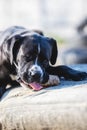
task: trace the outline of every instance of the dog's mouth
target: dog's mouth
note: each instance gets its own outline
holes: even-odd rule
[[[58,77],[59,76],[49,75],[49,80],[43,83],[34,82],[28,83],[26,81],[22,80],[19,81],[20,85],[25,88],[30,88],[34,90],[34,91],[38,91],[44,88],[46,88],[50,86],[54,86],[60,84],[60,81]]]
[[[18,75],[17,80],[22,87],[26,88],[30,88],[36,91],[38,91],[44,88],[45,87],[47,87],[48,83],[46,86],[45,83],[47,83],[49,79],[49,75],[48,75],[44,73],[44,77],[43,75],[44,78],[41,78],[39,83],[38,79],[36,82],[36,80],[32,81],[30,81],[30,83],[26,81],[28,80],[25,80],[19,76]]]
[[[43,87],[40,83],[35,82],[29,83],[28,83],[22,80],[21,79],[20,84],[21,86],[25,88],[30,88],[34,90],[34,91],[38,91],[44,88]]]

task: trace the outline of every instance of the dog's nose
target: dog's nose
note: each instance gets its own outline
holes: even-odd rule
[[[30,78],[34,81],[40,81],[43,75],[43,72],[40,66],[36,65],[33,65],[29,70],[28,72],[30,73],[28,73]]]
[[[30,72],[29,76],[32,77],[32,78],[38,80],[36,79],[40,79],[41,75],[41,73],[39,72]]]

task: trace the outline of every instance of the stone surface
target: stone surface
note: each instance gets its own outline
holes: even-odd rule
[[[24,88],[20,87],[8,90],[3,96],[3,97],[0,103],[0,130],[87,130],[87,80],[75,82],[76,81],[67,81],[63,80],[60,82],[62,83],[57,86],[51,87],[41,90],[37,92],[33,91],[30,89],[25,90]],[[87,73],[87,65],[74,65],[71,67],[77,70],[86,71]]]

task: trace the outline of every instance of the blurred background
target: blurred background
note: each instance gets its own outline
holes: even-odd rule
[[[38,29],[43,31],[45,35],[47,35],[53,37],[57,40],[58,44],[59,52],[58,64],[66,64],[87,63],[87,25],[87,0],[0,0],[0,28],[1,32],[2,30],[14,25],[18,25],[26,27],[30,29]]]

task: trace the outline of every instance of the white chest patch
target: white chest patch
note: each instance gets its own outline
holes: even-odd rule
[[[32,66],[29,70],[29,74],[30,72],[32,76],[36,73],[38,73],[38,71],[41,75],[41,79],[42,81],[43,74],[43,70],[42,69],[38,64],[38,56],[40,53],[40,44],[38,44],[38,54],[35,60],[35,64],[33,65]]]

